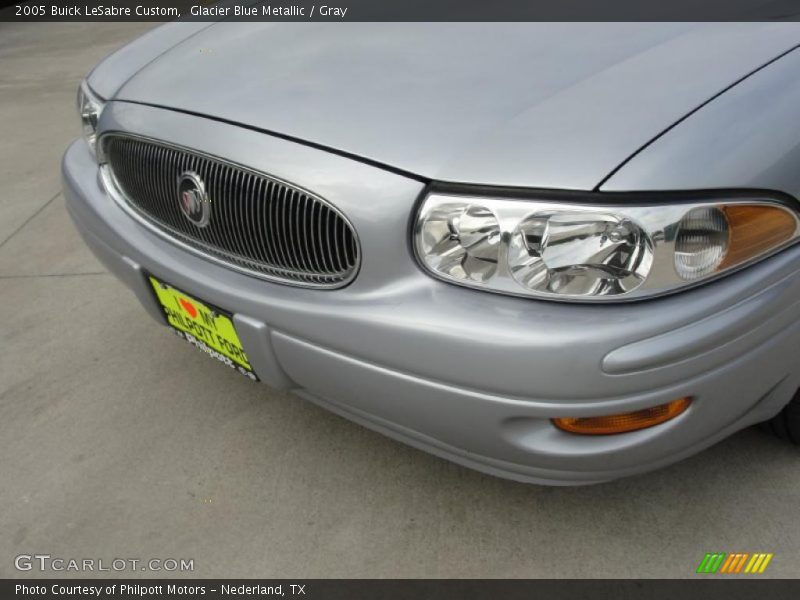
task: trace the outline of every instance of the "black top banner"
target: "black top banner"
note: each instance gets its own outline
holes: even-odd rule
[[[213,2],[206,0],[59,0],[12,2],[0,0],[0,21],[171,21],[176,20],[219,21],[315,21],[332,22],[409,21],[416,22],[433,21],[485,21],[489,22],[510,21],[633,21],[800,21],[800,0],[332,0],[328,3],[317,0],[248,0]]]

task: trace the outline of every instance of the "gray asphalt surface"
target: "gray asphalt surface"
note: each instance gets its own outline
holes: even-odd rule
[[[193,558],[196,577],[691,577],[706,551],[774,552],[775,556],[765,576],[796,577],[800,572],[800,452],[757,430],[748,430],[689,460],[653,474],[588,488],[548,488],[518,484],[475,473],[389,440],[295,398],[252,383],[204,357],[151,320],[129,292],[90,255],[69,222],[60,193],[59,159],[68,142],[79,134],[74,97],[79,81],[102,56],[149,27],[143,24],[0,24],[0,475],[0,577],[27,576],[13,568],[17,554],[43,553],[65,558]],[[163,573],[127,571],[125,576],[155,576]]]

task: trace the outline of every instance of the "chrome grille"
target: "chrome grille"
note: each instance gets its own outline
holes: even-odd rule
[[[359,251],[355,232],[340,212],[319,197],[281,181],[200,153],[158,142],[120,134],[106,134],[101,142],[111,185],[117,188],[119,200],[149,225],[198,252],[251,274],[292,284],[316,287],[341,287],[355,276],[359,262]],[[211,209],[207,226],[199,227],[190,221],[180,209],[179,180],[186,172],[193,172],[202,179]]]

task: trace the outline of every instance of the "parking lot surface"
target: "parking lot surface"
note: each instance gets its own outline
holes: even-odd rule
[[[800,569],[800,451],[756,430],[744,431],[700,455],[656,473],[592,487],[552,488],[518,484],[475,473],[382,437],[290,395],[254,383],[209,360],[150,319],[131,294],[92,257],[69,222],[60,193],[59,159],[68,142],[80,133],[74,99],[79,80],[107,53],[150,27],[144,24],[0,24],[0,405],[0,577],[28,576],[14,568],[15,555],[39,553],[70,559],[169,558],[194,560],[194,577],[691,577],[706,552],[770,552],[776,555],[763,577],[795,577]],[[165,575],[134,571],[125,577]]]

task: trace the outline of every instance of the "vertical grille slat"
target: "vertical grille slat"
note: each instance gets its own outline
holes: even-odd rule
[[[306,216],[305,229],[305,239],[307,243],[307,251],[312,263],[312,271],[315,273],[319,273],[320,269],[317,256],[317,250],[314,243],[315,242],[314,237],[313,224],[315,205],[312,199],[306,197],[306,208],[304,212]]]
[[[232,234],[232,249],[235,254],[240,255],[246,255],[242,248],[242,241],[239,229],[234,225],[235,221],[234,214],[240,213],[240,195],[244,174],[239,170],[231,172],[230,183],[230,201],[226,203],[226,216],[228,221],[228,225]]]
[[[287,213],[286,206],[287,196],[285,188],[281,187],[277,189],[277,196],[275,200],[276,208],[276,219],[274,225],[274,231],[279,239],[279,247],[283,255],[282,260],[283,263],[294,268],[291,262],[290,253],[288,246],[288,237],[286,233],[286,219]]]
[[[274,204],[271,200],[274,196],[275,187],[274,183],[270,181],[267,185],[264,195],[263,205],[265,218],[264,229],[267,240],[267,247],[270,260],[276,264],[280,263],[280,255],[278,247],[278,242],[276,238],[273,234],[275,221],[272,208]]]
[[[257,234],[254,228],[256,219],[255,210],[254,211],[256,199],[255,194],[257,183],[257,179],[253,174],[248,174],[247,181],[247,186],[245,196],[245,205],[244,210],[247,217],[244,230],[246,239],[248,243],[248,250],[253,257],[260,262],[265,262],[263,255],[261,253],[261,248],[257,241]]]
[[[289,204],[289,246],[292,251],[292,257],[295,265],[295,269],[299,271],[304,271],[302,255],[298,250],[298,244],[299,238],[297,229],[299,217],[297,209],[298,199],[298,193],[291,189]]]
[[[169,169],[169,150],[164,148],[160,151],[158,175],[159,181],[158,187],[159,189],[159,201],[163,211],[167,209],[169,196],[168,191],[171,186],[177,191],[177,184],[171,180]]]
[[[206,192],[208,196],[208,202],[213,204],[213,198],[210,194],[209,189],[209,184],[212,180],[212,167],[214,166],[207,161],[205,161],[200,165],[199,172],[201,179],[205,182],[206,188]],[[216,237],[214,228],[206,227],[206,228],[201,229],[203,241],[208,244],[219,245],[219,241]]]
[[[224,170],[224,166],[217,163],[213,167],[210,177],[210,200],[212,204],[211,221],[216,220],[215,226],[211,227],[213,240],[216,247],[224,249],[224,239],[222,231],[222,222],[221,215],[214,209],[218,203],[218,198],[222,197],[222,192],[221,183]]]
[[[298,201],[299,229],[300,236],[298,241],[301,245],[301,251],[305,268],[309,274],[316,272],[312,264],[312,258],[309,252],[307,223],[308,219],[308,210],[309,210],[307,198],[306,194],[301,194]]]
[[[101,141],[118,201],[141,220],[160,233],[205,256],[252,275],[291,284],[315,287],[340,287],[352,280],[358,269],[360,258],[355,232],[342,215],[327,202],[303,190],[268,176],[200,153],[152,140],[114,133],[105,135]],[[182,214],[178,186],[182,176],[190,171],[203,181],[210,208],[210,217],[206,227],[199,227]]]
[[[331,223],[330,214],[326,207],[325,214],[325,223],[323,233],[326,247],[324,255],[326,262],[326,272],[330,272],[333,270],[332,255],[330,233],[330,227]]]
[[[268,246],[264,234],[263,203],[263,190],[267,183],[262,179],[257,179],[255,186],[252,207],[253,217],[251,223],[251,230],[255,240],[255,245],[258,249],[260,261],[266,263],[273,263],[272,259],[268,255]]]
[[[305,254],[309,259],[311,273],[319,273],[319,267],[316,260],[315,250],[313,246],[313,232],[311,228],[311,223],[313,215],[314,203],[308,196],[304,195],[304,205],[302,213],[304,217],[303,230],[303,237]]]

